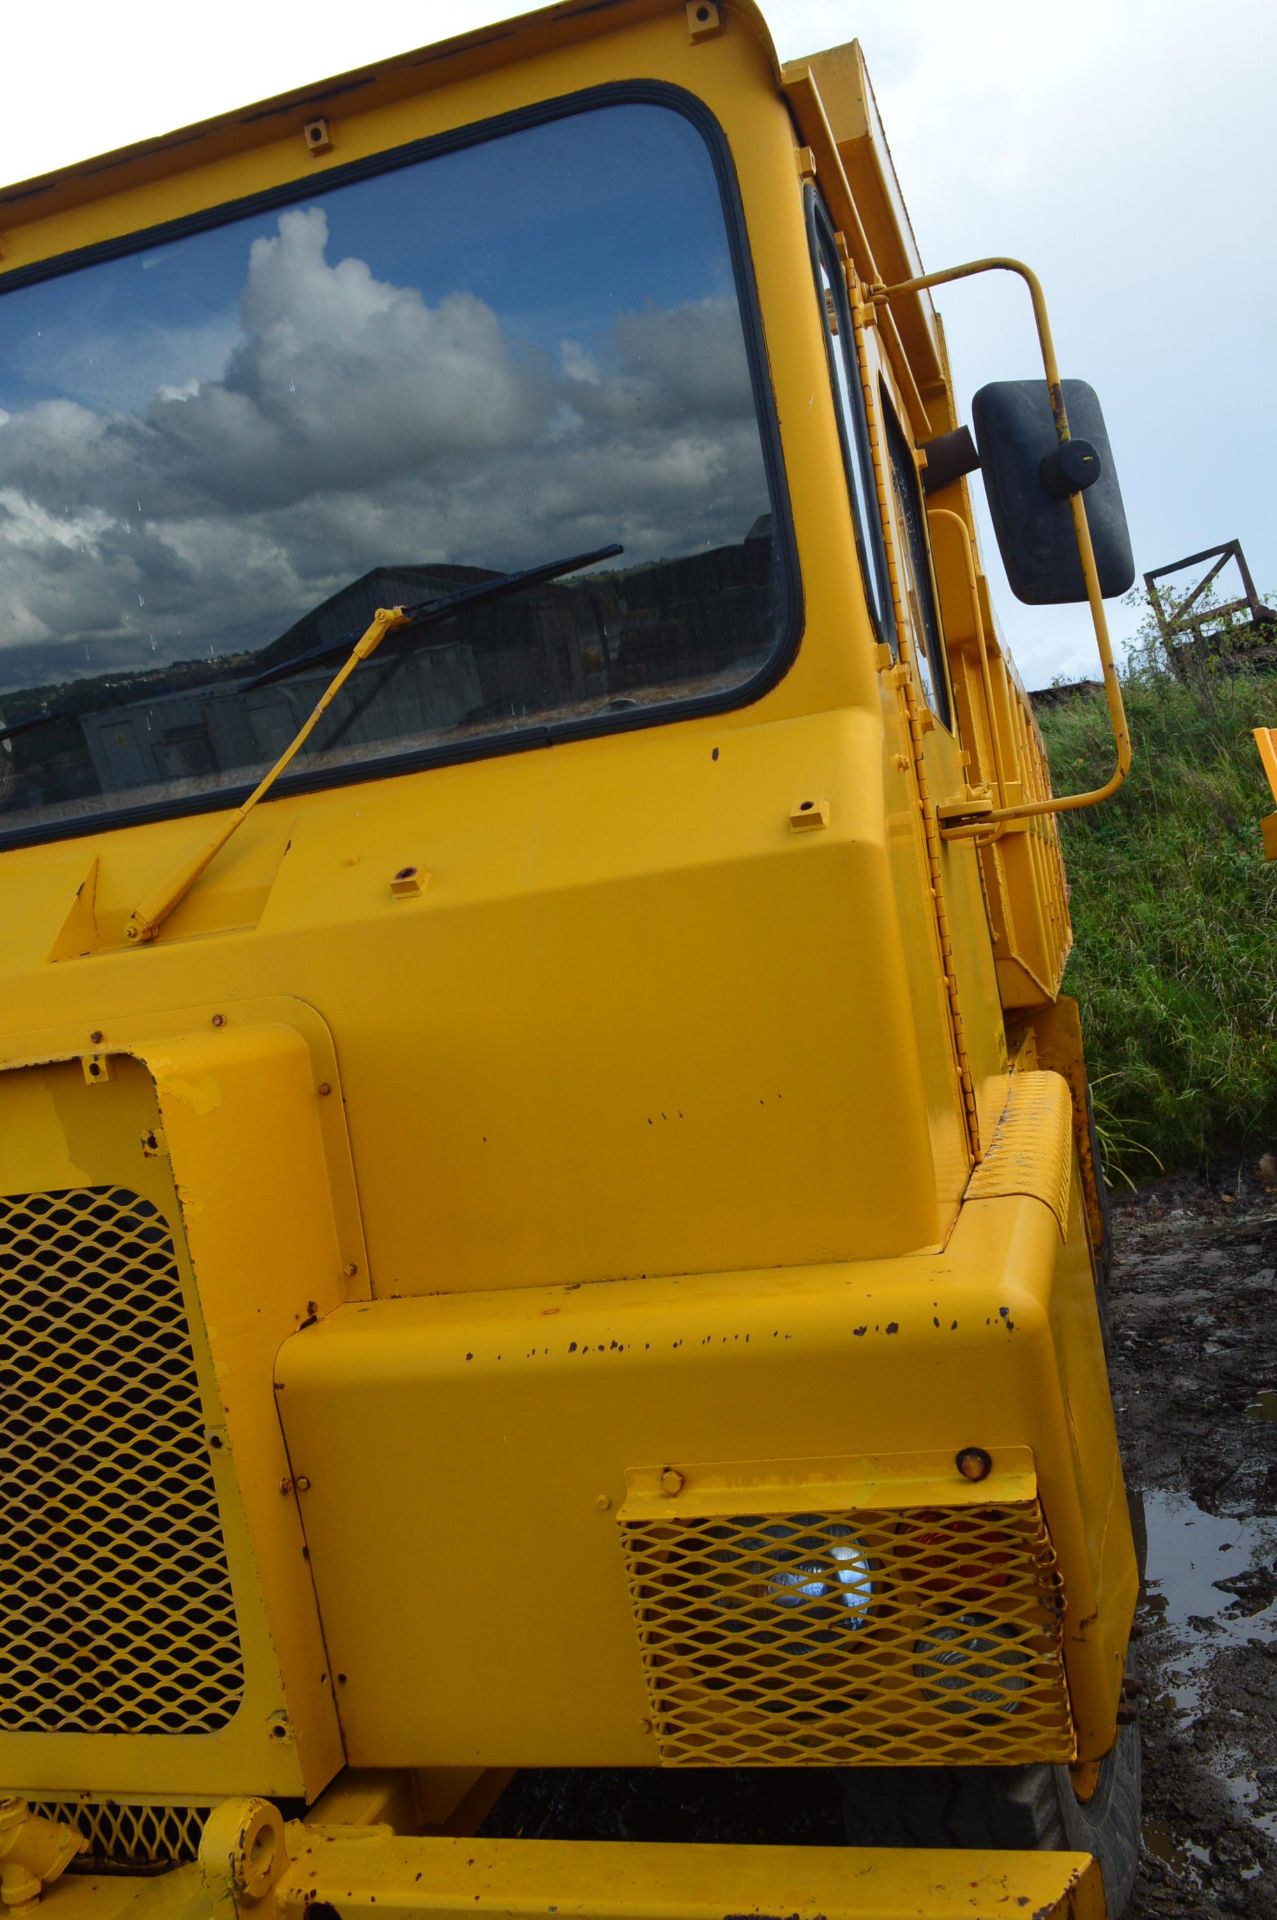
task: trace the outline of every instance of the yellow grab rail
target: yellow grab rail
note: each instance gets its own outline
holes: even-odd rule
[[[1081,492],[1069,496],[1075,538],[1103,672],[1105,693],[1116,746],[1116,766],[1105,784],[1087,792],[1026,802],[981,813],[976,822],[945,826],[946,837],[978,835],[997,822],[1079,809],[1097,804],[1116,792],[1128,774],[1133,756],[1118,674],[1113,657],[1091,537]],[[991,271],[1007,271],[1021,276],[1030,294],[1058,443],[1065,446],[1071,438],[1059,371],[1043,292],[1035,273],[1023,263],[1010,258],[990,257],[907,280],[888,287],[876,283],[867,292],[874,305],[887,304],[894,297]]]

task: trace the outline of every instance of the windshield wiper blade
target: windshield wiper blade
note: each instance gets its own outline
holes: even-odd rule
[[[613,543],[597,549],[479,582],[436,599],[401,608],[405,618],[398,631],[412,631],[439,624],[470,608],[552,580],[592,564],[621,555],[625,549],[619,544]],[[289,676],[312,665],[347,653],[355,636],[346,636],[271,666],[241,684],[240,691],[246,692]]]
[[[489,599],[574,570],[597,559],[613,557],[624,550],[615,544],[592,552],[501,577],[441,599],[416,606],[379,608],[282,754],[211,840],[186,860],[171,878],[148,894],[130,914],[126,923],[126,938],[143,943],[155,938],[161,925],[301,751],[351,675],[378,649],[389,633],[429,625],[451,617],[458,607]]]
[[[23,734],[40,726],[61,720],[79,717],[69,709],[54,709],[0,726],[0,743]]]

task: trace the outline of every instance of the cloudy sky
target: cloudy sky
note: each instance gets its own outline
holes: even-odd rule
[[[1277,263],[1271,243],[1271,105],[1277,80],[1277,10],[1259,0],[1220,0],[1207,12],[1185,0],[1077,0],[1066,12],[998,0],[773,0],[766,8],[782,58],[858,35],[864,45],[925,261],[932,266],[993,251],[1021,254],[1038,267],[1048,290],[1064,369],[1099,388],[1119,464],[1140,571],[1234,535],[1241,537],[1260,587],[1277,589],[1269,446],[1276,423],[1270,340],[1277,301]],[[507,14],[509,0],[385,0],[357,9],[311,0],[220,0],[215,29],[154,0],[105,5],[66,0],[60,7],[14,11],[5,23],[6,107],[0,122],[0,182],[17,180]],[[1034,371],[1033,335],[1013,282],[948,289],[942,302],[963,399],[981,382]],[[1030,684],[1086,672],[1092,658],[1084,612],[1020,609],[1003,588],[998,603]],[[210,336],[204,347],[210,367],[226,364],[227,342]],[[1113,608],[1116,630],[1129,631],[1137,615]]]
[[[627,567],[743,541],[769,501],[717,184],[700,132],[666,108],[628,103],[564,118],[328,190],[307,204],[258,214],[82,270],[71,301],[63,278],[17,288],[0,301],[0,689],[260,648],[342,587],[378,566],[438,561],[506,571],[621,542]]]

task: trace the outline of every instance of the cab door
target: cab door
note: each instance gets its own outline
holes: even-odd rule
[[[816,289],[823,317],[830,383],[839,425],[861,579],[849,585],[862,591],[876,645],[883,734],[883,791],[886,843],[899,930],[899,949],[913,1009],[918,1063],[927,1107],[935,1183],[937,1240],[944,1239],[970,1175],[975,1094],[965,1094],[961,1070],[965,1056],[954,1022],[956,999],[947,986],[950,971],[934,854],[929,845],[923,771],[912,733],[924,709],[911,691],[909,655],[888,507],[881,416],[871,401],[870,343],[853,318],[847,249],[813,186],[806,189],[808,231]],[[859,628],[846,635],[846,644],[864,644]]]
[[[913,739],[925,833],[936,879],[936,906],[972,1159],[979,1159],[990,1138],[1004,1101],[1007,1054],[988,915],[977,850],[972,840],[946,841],[939,830],[936,807],[964,789],[968,759],[959,738],[917,456],[886,368],[880,365],[871,391],[881,452],[884,525],[900,633],[902,669],[909,682],[905,701],[913,710]]]

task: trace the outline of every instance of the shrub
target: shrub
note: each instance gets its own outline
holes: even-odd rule
[[[1097,808],[1061,817],[1076,943],[1064,986],[1081,1001],[1099,1130],[1110,1179],[1131,1180],[1158,1168],[1209,1170],[1277,1145],[1277,981],[1272,938],[1277,865],[1264,859],[1258,821],[1274,807],[1251,735],[1254,725],[1277,724],[1277,676],[1218,646],[1210,656],[1180,654],[1171,669],[1151,620],[1128,662],[1123,685],[1135,753],[1134,769],[1118,796]],[[1057,792],[1100,783],[1112,768],[1113,750],[1104,700],[1083,697],[1048,708],[1040,716]]]

